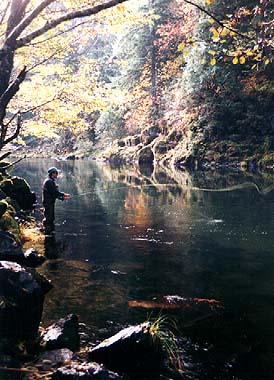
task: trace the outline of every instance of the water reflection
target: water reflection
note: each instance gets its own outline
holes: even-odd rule
[[[48,323],[71,312],[79,314],[80,320],[99,330],[111,325],[114,329],[126,324],[143,321],[149,313],[147,309],[130,307],[130,301],[140,301],[153,302],[161,296],[174,296],[191,299],[195,298],[214,299],[222,303],[224,311],[216,313],[204,308],[174,309],[167,311],[175,316],[184,334],[199,342],[199,347],[206,346],[207,357],[225,358],[244,366],[247,379],[258,380],[243,363],[251,361],[256,352],[258,368],[265,367],[260,379],[267,378],[272,369],[272,362],[274,334],[274,243],[272,238],[274,225],[273,175],[263,173],[221,172],[211,171],[190,173],[163,168],[151,170],[127,168],[114,169],[104,164],[86,161],[65,162],[41,161],[20,162],[14,174],[23,174],[40,197],[42,182],[49,166],[61,167],[60,188],[73,195],[67,203],[56,203],[56,238],[45,241],[45,252],[49,259],[39,270],[52,280],[54,287],[46,301],[44,317],[44,323]],[[199,374],[199,379],[225,378],[220,373],[206,377]],[[265,195],[261,190],[266,188],[270,189]],[[265,359],[266,364],[262,367],[259,362]],[[230,373],[228,379],[234,378]]]

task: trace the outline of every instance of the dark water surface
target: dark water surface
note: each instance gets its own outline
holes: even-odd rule
[[[274,191],[270,191],[265,195],[260,194],[252,184],[257,184],[260,190],[272,185],[273,175],[232,172],[198,172],[191,174],[177,171],[157,170],[112,169],[107,165],[88,161],[22,161],[11,174],[24,176],[37,194],[41,204],[41,186],[48,167],[54,165],[62,170],[58,180],[60,190],[72,194],[71,200],[56,203],[56,237],[45,241],[45,251],[49,259],[39,270],[52,280],[54,288],[48,295],[45,303],[43,324],[47,325],[71,312],[78,314],[82,323],[89,325],[88,337],[104,337],[124,326],[144,321],[152,311],[148,307],[150,302],[160,302],[162,297],[173,296],[174,303],[188,298],[191,303],[175,310],[163,309],[161,313],[169,313],[174,317],[181,332],[181,343],[187,377],[191,379],[248,379],[257,380],[274,379]],[[219,300],[222,307],[216,309],[208,303],[197,305],[191,302],[195,298]],[[144,301],[138,308],[129,306],[131,301]],[[227,190],[213,192],[196,188]]]

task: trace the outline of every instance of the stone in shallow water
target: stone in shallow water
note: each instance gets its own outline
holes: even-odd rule
[[[74,314],[69,314],[69,315],[50,326],[41,334],[41,345],[48,349],[68,348],[73,351],[77,351],[79,348],[79,328],[78,317]]]
[[[83,363],[81,364],[75,364],[62,367],[57,369],[52,376],[52,380],[122,380],[126,378],[106,369],[104,366],[97,363]]]
[[[102,363],[112,370],[129,374],[151,372],[155,373],[160,371],[160,367],[163,360],[162,351],[162,347],[159,338],[156,336],[153,337],[150,332],[150,323],[144,323],[136,326],[131,326],[122,330],[115,335],[105,340],[89,352],[89,359]]]
[[[73,356],[73,352],[67,348],[63,348],[63,349],[54,350],[49,352],[43,353],[35,363],[35,364],[38,368],[39,365],[39,369],[43,370],[47,370],[61,364],[65,364],[71,360]]]

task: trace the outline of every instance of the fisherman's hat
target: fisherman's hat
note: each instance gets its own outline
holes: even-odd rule
[[[50,175],[54,173],[59,173],[59,170],[55,167],[50,167],[48,170],[48,175]]]

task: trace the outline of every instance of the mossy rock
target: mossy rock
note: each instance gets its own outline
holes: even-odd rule
[[[9,212],[8,209],[2,216],[0,220],[0,230],[4,231],[8,231],[12,233],[14,236],[18,244],[19,243],[20,245],[21,241],[21,237],[19,225],[17,221],[14,218]]]
[[[0,218],[2,218],[3,214],[7,211],[8,207],[8,204],[4,201],[0,201]]]
[[[36,197],[34,193],[33,192],[32,193],[29,185],[25,180],[25,179],[18,177],[13,177],[10,179],[6,179],[2,181],[0,186],[2,191],[8,196],[17,202],[21,209],[24,210],[28,210],[32,209],[36,201]]]
[[[19,213],[21,209],[17,201],[9,197],[8,197],[5,199],[6,201],[9,205],[9,212],[12,214],[16,215],[16,213]]]

